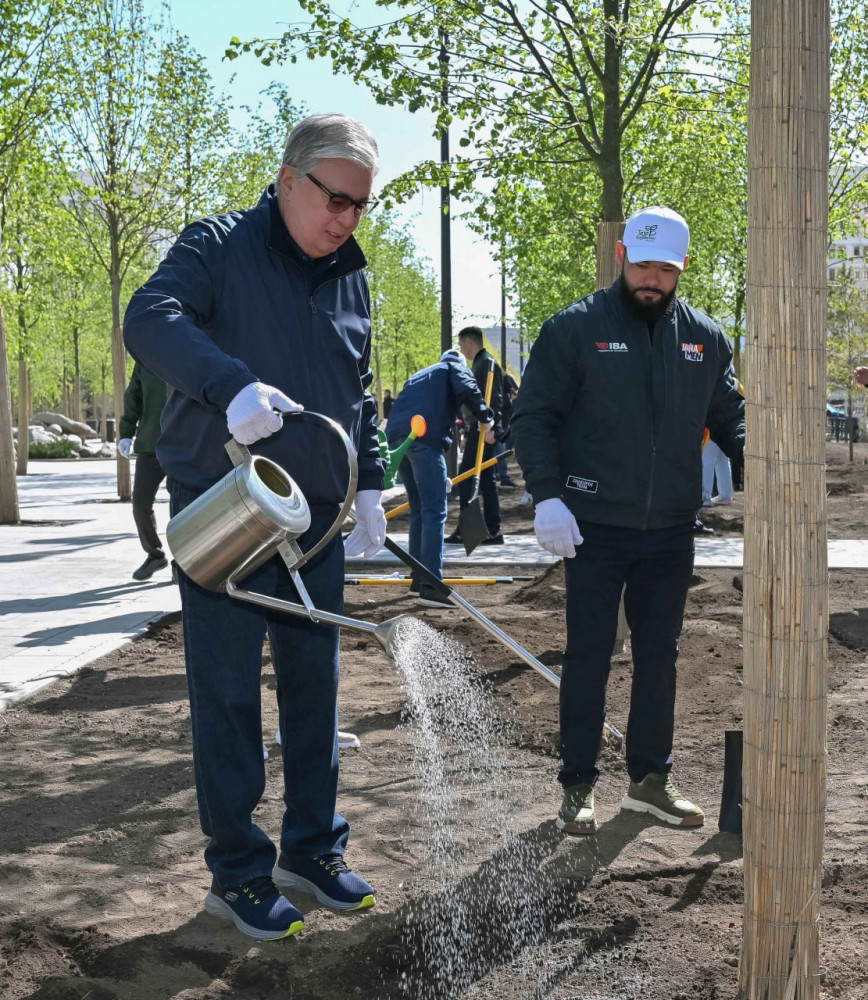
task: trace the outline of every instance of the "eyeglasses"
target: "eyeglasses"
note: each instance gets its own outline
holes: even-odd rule
[[[306,173],[306,177],[317,187],[328,196],[327,208],[332,214],[340,215],[352,206],[357,217],[361,216],[372,211],[379,203],[379,199],[373,198],[356,200],[345,194],[332,191],[310,173]]]

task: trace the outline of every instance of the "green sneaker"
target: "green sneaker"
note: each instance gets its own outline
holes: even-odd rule
[[[674,785],[668,773],[650,773],[639,783],[631,781],[628,792],[622,801],[622,809],[651,814],[661,821],[680,827],[701,827],[704,823],[704,813],[702,809],[685,798]]]
[[[582,784],[564,788],[563,800],[556,821],[556,825],[558,829],[570,835],[588,835],[596,833],[597,827],[594,804],[594,786],[589,784]]]

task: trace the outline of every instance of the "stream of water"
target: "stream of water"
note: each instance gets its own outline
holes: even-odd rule
[[[434,893],[419,893],[408,908],[402,939],[408,958],[402,981],[405,993],[417,1000],[438,1000],[460,996],[492,968],[519,963],[523,979],[543,983],[542,971],[553,892],[540,867],[553,846],[535,832],[523,836],[511,827],[514,816],[528,800],[530,776],[516,764],[516,740],[512,721],[499,712],[465,647],[417,619],[399,624],[392,648],[408,700],[408,724],[413,740],[413,772],[420,789],[414,820],[427,830],[427,881],[438,888]],[[541,995],[535,988],[527,996]]]

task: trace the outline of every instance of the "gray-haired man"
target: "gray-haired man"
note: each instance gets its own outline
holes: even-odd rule
[[[279,175],[254,208],[205,219],[184,231],[152,277],[133,295],[125,319],[125,340],[133,356],[174,387],[164,411],[158,457],[168,476],[173,515],[193,501],[231,469],[224,446],[230,435],[289,470],[312,506],[312,527],[299,543],[306,549],[325,532],[337,514],[346,484],[345,459],[315,444],[301,426],[283,426],[281,414],[308,408],[335,419],[353,438],[359,453],[357,525],[346,546],[349,553],[375,553],[385,537],[376,404],[370,393],[370,314],[364,255],[352,235],[362,215],[376,204],[370,192],[378,164],[377,144],[365,127],[342,114],[307,117],[290,133]],[[265,611],[202,588],[180,572],[199,819],[209,842],[204,856],[214,878],[204,907],[258,940],[284,938],[302,928],[302,915],[276,887],[301,889],[337,910],[359,909],[374,904],[374,890],[342,861],[350,826],[335,810],[338,763],[336,704],[339,667],[339,629]],[[284,812],[278,860],[273,841],[251,820],[266,785],[261,740],[261,655],[266,632],[272,647],[283,748]],[[335,613],[343,609],[344,548],[337,537],[300,572],[316,606]],[[251,590],[294,601],[298,599],[285,566],[275,557],[245,580]]]

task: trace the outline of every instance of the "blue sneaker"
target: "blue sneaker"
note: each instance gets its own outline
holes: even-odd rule
[[[204,901],[205,910],[216,917],[233,922],[239,931],[257,940],[279,940],[292,935],[303,929],[303,914],[279,893],[271,877],[259,876],[237,887],[223,887],[214,879]]]
[[[346,865],[342,855],[336,853],[309,858],[289,857],[282,853],[271,874],[276,885],[282,888],[296,888],[315,896],[322,903],[336,910],[355,910],[373,906],[376,902],[373,888]]]

